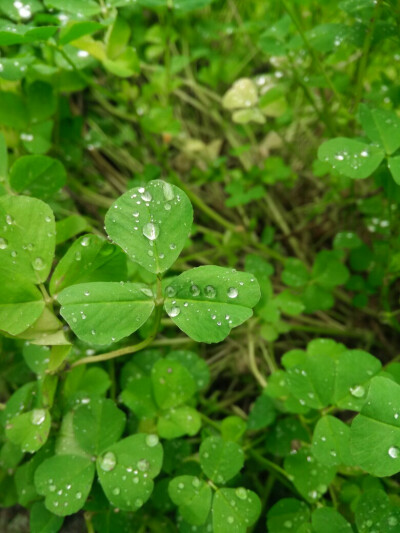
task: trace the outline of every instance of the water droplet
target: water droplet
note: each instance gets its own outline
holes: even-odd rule
[[[231,286],[228,290],[227,294],[229,298],[236,298],[238,295],[238,290],[236,288],[232,287]]]
[[[50,485],[49,487],[49,491],[51,492],[55,492],[56,490],[56,486],[54,485]]]
[[[120,489],[119,487],[115,487],[112,491],[113,495],[117,495],[116,496],[120,494]]]
[[[398,523],[398,519],[394,516],[389,516],[388,518],[388,522],[389,526],[396,526]]]
[[[152,196],[150,192],[146,191],[141,195],[142,200],[146,202],[150,202],[152,200]]]
[[[216,294],[216,290],[213,286],[209,285],[207,285],[204,290],[205,296],[209,298],[215,298]]]
[[[175,250],[176,248],[176,244],[172,243],[169,245],[169,247],[171,250]]]
[[[102,470],[106,471],[110,471],[114,469],[116,465],[116,458],[114,453],[112,452],[107,452],[101,459],[100,466]]]
[[[168,211],[171,210],[171,204],[167,203],[165,204],[164,205],[164,209]]]
[[[240,487],[236,489],[235,493],[238,498],[242,500],[246,500],[247,498],[247,492],[245,488],[241,487]]]
[[[76,261],[80,261],[81,259],[81,254],[79,251],[75,253],[75,257]]]
[[[200,294],[200,290],[198,286],[196,285],[191,285],[190,290],[191,294],[194,296],[198,296]]]
[[[400,450],[397,446],[393,446],[389,448],[388,453],[391,458],[398,458],[400,454]]]
[[[179,483],[178,485],[178,489],[181,490],[185,489],[184,488],[184,483]]]
[[[201,481],[198,479],[200,478],[194,477],[192,481],[192,486],[195,488],[199,488],[201,484]]]
[[[76,498],[79,499],[83,498],[82,497],[82,493],[81,492],[77,492],[76,494]]]
[[[139,212],[134,212],[132,213],[133,217],[137,218],[138,216],[139,218]]]
[[[7,248],[8,246],[8,241],[6,239],[2,238],[0,238],[0,250],[3,250]]]
[[[150,434],[146,436],[146,444],[150,447],[154,447],[159,443],[159,439],[157,435],[153,434]]]
[[[163,184],[163,191],[164,197],[166,201],[172,201],[174,198],[174,192],[172,187],[169,183],[165,182]]]
[[[12,225],[14,222],[13,218],[9,215],[6,215],[6,222],[8,225]]]
[[[287,520],[288,521],[285,521],[283,525],[284,525],[284,527],[288,529],[292,528],[292,524],[293,525],[291,521]]]
[[[173,297],[175,296],[176,292],[174,287],[170,286],[168,286],[165,291],[167,296],[172,298]]]
[[[159,232],[159,227],[151,222],[146,224],[143,228],[143,235],[150,240],[153,241],[158,238]]]
[[[140,289],[142,293],[148,297],[153,297],[153,291],[152,293],[151,289],[147,288],[142,288]]]
[[[31,420],[32,424],[36,425],[40,425],[45,421],[46,415],[46,411],[43,409],[34,409],[31,414]]]
[[[141,459],[137,464],[138,471],[139,470],[143,472],[147,471],[149,469],[150,465],[148,461],[144,459]]]
[[[169,314],[170,317],[177,317],[180,313],[180,307],[176,306],[173,306],[170,311]]]
[[[143,500],[139,499],[136,499],[135,502],[135,506],[139,508],[140,507],[143,505]]]
[[[349,388],[351,389],[350,390],[351,395],[357,398],[362,398],[365,394],[365,390],[363,386],[358,385],[354,387]]]
[[[230,516],[228,516],[227,521],[229,524],[233,524],[234,522],[234,517]]]
[[[87,236],[82,239],[81,244],[84,248],[85,247],[89,246],[90,242],[90,238]]]

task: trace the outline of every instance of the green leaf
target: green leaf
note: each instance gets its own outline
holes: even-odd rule
[[[319,147],[318,154],[319,159],[328,163],[342,174],[353,179],[364,179],[370,176],[378,167],[384,158],[385,154],[381,148],[348,138],[339,137],[325,142]]]
[[[50,353],[50,348],[47,346],[39,346],[28,343],[25,343],[22,350],[22,354],[25,361],[27,365],[32,371],[40,376],[44,374],[47,369],[49,365]]]
[[[165,289],[166,297],[164,306],[166,311],[179,328],[196,341],[209,343],[222,341],[229,333],[232,328],[239,325],[252,316],[252,309],[257,303],[260,297],[260,289],[258,283],[252,275],[247,273],[216,266],[203,266],[185,272],[173,279],[169,286]]]
[[[124,439],[112,446],[97,459],[97,470],[100,483],[111,504],[125,511],[139,510],[149,498],[153,490],[153,478],[157,476],[161,469],[163,457],[163,450],[157,436],[141,434],[139,433]]]
[[[247,426],[246,422],[238,416],[233,415],[227,417],[222,420],[220,428],[221,428],[221,436],[224,440],[237,442],[240,441],[245,432],[246,432]]]
[[[285,470],[292,478],[294,485],[299,492],[308,502],[315,503],[328,489],[329,484],[333,481],[336,472],[335,468],[325,466],[320,463],[303,448],[285,458],[284,465]]]
[[[18,158],[11,168],[10,173],[10,184],[17,193],[24,194],[28,194],[45,200],[53,196],[59,189],[63,187],[66,181],[66,173],[64,167],[61,162],[50,157],[39,155],[29,155]]]
[[[57,100],[53,91],[53,87],[48,83],[40,81],[35,81],[27,86],[27,105],[31,122],[41,122],[53,116],[57,109]],[[52,160],[57,162],[63,168],[61,163],[56,160]],[[52,183],[49,179],[47,183]]]
[[[65,0],[46,0],[45,3],[46,7],[51,8],[55,8],[61,11],[66,11],[75,15],[79,15],[79,17],[89,17],[97,14],[101,12],[101,6],[94,0],[68,0],[66,3]]]
[[[16,416],[7,423],[6,430],[7,437],[10,441],[19,446],[23,452],[34,453],[45,444],[50,430],[51,418],[47,409],[34,409],[33,410]]]
[[[306,288],[302,297],[306,312],[311,313],[321,310],[327,310],[333,307],[334,303],[334,298],[329,290],[323,288],[315,284],[311,284]]]
[[[8,173],[8,154],[7,145],[3,134],[1,132],[0,134],[0,184],[6,181]]]
[[[74,333],[81,339],[87,342],[102,345],[109,344],[129,335],[142,326],[150,316],[154,308],[154,301],[147,285],[136,283],[126,283],[122,285],[118,283],[104,283],[99,282],[75,285],[66,288],[59,294],[58,299],[62,306],[60,312],[63,317],[69,324]]]
[[[399,530],[400,516],[400,511],[397,505],[391,504],[387,494],[382,489],[371,489],[363,493],[359,499],[355,511],[355,520],[359,533],[373,533],[378,530],[390,533],[395,533]]]
[[[120,281],[126,279],[127,275],[126,261],[126,257],[116,246],[109,243],[102,238],[96,235],[83,235],[73,243],[57,265],[52,276],[50,283],[50,292],[52,295],[71,285],[92,282]]]
[[[400,119],[394,111],[379,109],[371,109],[365,104],[360,104],[359,109],[359,116],[363,129],[371,140],[377,143],[384,148],[385,152],[389,155],[395,152],[400,146],[399,132],[400,130]]]
[[[310,511],[307,505],[303,502],[293,498],[283,498],[271,507],[267,515],[267,525],[269,533],[281,533],[284,531],[298,531],[298,528],[303,524],[309,523],[310,515]]]
[[[253,492],[242,487],[234,489],[230,488],[223,488],[218,490],[214,496],[212,508],[213,523],[214,531],[218,531],[218,533],[246,533],[247,529],[255,523],[261,512],[261,503],[258,496]]]
[[[334,396],[333,400],[336,405],[343,409],[350,409],[355,411],[359,411],[365,403],[368,387],[372,377],[380,371],[382,366],[380,361],[365,351],[359,350],[347,350],[341,354],[337,361],[336,375]]]
[[[184,403],[192,397],[196,391],[196,385],[192,376],[188,370],[177,361],[162,359],[154,364],[151,375],[155,400],[161,409],[167,409],[175,407]]]
[[[324,507],[315,510],[312,515],[312,521],[313,531],[316,533],[353,533],[353,530],[351,526],[339,512],[332,508]]]
[[[117,16],[114,21],[112,25],[107,33],[106,40],[106,52],[108,57],[112,59],[116,58],[123,53],[127,46],[131,35],[131,30],[130,25],[126,19],[121,16]]]
[[[248,108],[257,104],[258,98],[257,85],[249,78],[241,78],[235,82],[229,90],[225,94],[222,100],[222,104],[225,109],[233,110],[243,108]]]
[[[171,135],[178,135],[181,129],[181,125],[179,121],[174,118],[173,107],[156,107],[152,106],[148,111],[141,119],[141,126],[146,131],[153,134],[163,134],[167,133]]]
[[[363,244],[363,242],[356,233],[349,231],[341,232],[337,233],[334,239],[333,244],[334,249],[353,249],[357,248]]]
[[[194,408],[186,406],[176,408],[172,408],[160,416],[157,423],[157,430],[160,436],[161,437],[167,439],[174,439],[186,435],[193,436],[198,433],[201,427],[201,418],[199,413]]]
[[[348,270],[337,257],[335,252],[325,250],[317,254],[314,264],[313,263],[312,276],[313,280],[322,287],[327,289],[331,289],[346,282],[349,276]]]
[[[158,409],[153,396],[153,388],[151,380],[149,377],[143,377],[127,383],[126,387],[122,390],[121,397],[122,402],[140,419],[146,419],[153,418],[157,415]]]
[[[98,398],[90,400],[90,403],[82,405],[75,411],[73,421],[74,433],[77,440],[82,449],[93,455],[97,455],[106,448],[118,440],[121,436],[125,426],[126,418],[124,413],[116,407],[113,401],[109,399]]]
[[[389,157],[387,161],[388,163],[388,167],[396,184],[400,186],[400,156],[397,156],[393,157]]]
[[[275,419],[276,415],[274,404],[270,397],[265,394],[261,394],[256,400],[249,414],[247,425],[249,430],[258,430],[267,427],[273,423]]]
[[[327,466],[346,465],[352,465],[350,449],[350,427],[337,418],[327,415],[319,419],[315,427],[313,435],[312,452],[314,457],[322,464]]]
[[[45,460],[37,469],[35,473],[35,485],[38,493],[45,497],[45,505],[48,510],[54,514],[60,516],[65,516],[77,513],[83,507],[88,496],[92,485],[95,468],[91,459],[75,455],[57,455]]]
[[[294,316],[302,313],[305,307],[304,304],[298,296],[293,294],[289,290],[284,290],[274,299],[279,308],[285,313],[291,316]]]
[[[166,359],[177,361],[189,371],[195,381],[198,390],[201,390],[208,386],[210,379],[210,374],[209,367],[204,359],[203,359],[193,352],[188,350],[173,350],[167,354]]]
[[[63,523],[63,518],[54,514],[49,512],[46,508],[42,502],[37,502],[32,505],[30,512],[30,533],[56,533],[60,530]]]
[[[185,475],[176,477],[169,483],[168,492],[171,499],[179,508],[180,516],[189,523],[195,525],[201,525],[205,523],[209,514],[211,505],[212,493],[210,486],[205,482],[194,476]]]
[[[220,484],[224,484],[236,475],[242,469],[244,462],[244,457],[242,448],[236,443],[232,441],[225,441],[220,437],[208,437],[201,443],[200,450],[200,464],[203,471],[212,481]]]
[[[42,313],[45,306],[41,292],[32,284],[22,278],[14,276],[12,281],[1,272],[1,262],[0,264],[0,280],[2,289],[0,292],[0,329],[12,335],[17,335],[23,332],[37,320]],[[0,248],[0,259],[2,256],[2,251]]]
[[[0,124],[19,130],[24,129],[28,124],[28,119],[25,105],[21,97],[15,93],[2,91],[0,93],[0,100],[2,104],[0,108]],[[0,43],[2,34],[0,29]]]
[[[145,187],[138,187],[127,192],[116,201],[107,213],[105,220],[106,230],[109,235],[128,255],[132,260],[138,263],[147,270],[154,273],[161,273],[168,269],[176,260],[185,244],[191,228],[193,217],[193,212],[191,204],[185,193],[175,186],[159,180],[150,181]]]
[[[0,197],[0,237],[0,275],[3,273],[11,279],[18,275],[24,276],[26,282],[41,283],[45,281],[51,269],[55,245],[55,227],[54,216],[49,206],[40,200],[23,196],[17,197],[10,197]]]
[[[101,23],[94,21],[86,20],[84,21],[71,21],[67,23],[67,25],[62,28],[60,32],[59,43],[62,45],[68,44],[70,42],[80,38],[82,36],[91,34],[105,27]]]
[[[400,385],[385,377],[374,377],[371,382],[367,398],[358,416],[352,421],[350,442],[354,463],[364,470],[376,476],[390,476],[400,472]]]
[[[306,267],[303,262],[298,259],[294,258],[290,258],[285,261],[284,265],[284,269],[282,273],[282,282],[291,287],[301,287],[307,284],[310,276]]]
[[[78,234],[90,230],[90,225],[85,218],[79,215],[71,215],[61,220],[56,222],[56,244],[62,243],[68,240]]]

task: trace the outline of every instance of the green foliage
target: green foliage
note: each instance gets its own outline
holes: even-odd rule
[[[374,533],[399,532],[400,412],[399,314],[400,242],[400,54],[398,5],[380,0],[219,2],[210,0],[0,0],[0,531],[6,533],[54,533],[70,530],[93,533]]]

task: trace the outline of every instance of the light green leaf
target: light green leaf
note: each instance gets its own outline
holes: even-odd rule
[[[51,269],[55,245],[55,225],[53,213],[48,205],[38,199],[21,196],[6,197],[0,197],[0,245],[0,275],[3,273],[12,279],[17,275],[23,276],[25,280],[37,284],[45,281]]]
[[[18,158],[11,168],[10,173],[10,184],[17,193],[24,194],[28,194],[45,200],[53,196],[66,183],[66,173],[64,167],[61,162],[48,156],[38,155],[29,155]]]
[[[371,109],[365,104],[360,104],[359,109],[359,117],[363,128],[370,139],[384,148],[385,152],[389,155],[395,152],[400,146],[400,119],[394,111],[382,109]]]
[[[359,415],[352,421],[350,441],[351,450],[355,464],[372,475],[379,476],[390,476],[400,472],[400,385],[385,377],[374,377],[371,381],[368,395]]]
[[[0,134],[0,184],[6,181],[8,173],[8,154],[7,145],[3,134],[1,132]]]
[[[66,3],[65,0],[46,0],[45,3],[46,7],[51,8],[55,8],[61,11],[66,11],[74,15],[78,15],[78,13],[80,17],[89,17],[97,14],[101,12],[101,5],[94,0],[68,0]]]
[[[267,427],[273,423],[276,417],[276,411],[273,402],[270,397],[265,394],[261,394],[256,400],[249,414],[247,425],[249,430],[258,430]]]
[[[67,25],[62,28],[60,32],[59,43],[62,45],[68,44],[70,42],[80,38],[82,36],[91,34],[105,27],[98,22],[89,20],[84,21],[71,21],[67,23]]]
[[[255,523],[259,516],[261,511],[261,503],[258,496],[253,492],[242,487],[234,489],[230,488],[223,488],[218,490],[214,496],[212,508],[213,523],[214,531],[221,533],[244,533]]]
[[[284,290],[275,298],[275,302],[281,310],[283,312],[291,316],[299,315],[305,308],[304,304],[298,296],[293,294],[288,290]]]
[[[285,261],[284,265],[284,269],[282,273],[282,281],[287,285],[291,287],[301,287],[307,284],[310,276],[306,267],[303,262],[298,259],[294,258],[290,258]]]
[[[384,151],[379,147],[351,139],[339,137],[325,142],[319,147],[318,154],[319,159],[328,163],[342,174],[353,179],[364,179],[370,176],[378,167],[382,161],[385,155]]]
[[[157,403],[162,409],[167,409],[175,407],[184,403],[192,397],[196,391],[196,385],[192,376],[188,370],[177,361],[162,359],[155,363],[152,369],[151,377],[153,385],[154,396]]]
[[[71,215],[67,217],[56,222],[56,244],[62,243],[68,240],[78,234],[90,230],[90,225],[85,218],[79,215]]]
[[[87,342],[102,345],[109,344],[129,335],[142,326],[150,316],[154,308],[154,301],[149,292],[148,286],[137,283],[127,283],[122,285],[118,283],[104,283],[98,282],[75,285],[66,288],[59,294],[58,299],[62,306],[60,312],[63,317],[69,324],[76,335],[81,339]]]
[[[250,274],[216,266],[203,266],[185,272],[172,280],[171,284],[165,289],[166,297],[164,306],[166,311],[179,328],[196,341],[209,343],[222,341],[229,333],[232,328],[239,325],[252,316],[252,309],[257,303],[260,297],[260,290],[257,280]]]
[[[400,156],[397,156],[393,157],[389,157],[387,161],[388,163],[388,167],[396,184],[400,186]]]
[[[21,333],[31,326],[41,315],[45,306],[41,292],[31,283],[18,276],[14,276],[12,280],[4,276],[1,272],[1,263],[2,251],[0,248],[0,282],[1,286],[0,297],[0,329],[12,335],[17,335]]]
[[[251,122],[262,124],[266,123],[266,119],[262,112],[257,108],[252,108],[248,109],[242,109],[235,111],[232,115],[232,119],[235,123],[242,124],[247,124]]]
[[[339,512],[332,508],[324,507],[315,510],[312,515],[312,521],[313,531],[316,533],[353,533],[353,530],[351,526]]]
[[[163,458],[163,450],[156,435],[147,435],[139,433],[124,439],[110,447],[97,461],[97,470],[100,483],[111,504],[125,511],[139,510],[149,498],[153,490],[153,478],[157,476],[161,469]]]
[[[63,523],[63,518],[55,515],[49,512],[46,508],[42,502],[35,502],[32,506],[30,510],[30,533],[56,533],[60,530]]]
[[[77,513],[84,505],[90,491],[93,480],[95,468],[91,459],[75,455],[57,455],[45,460],[37,469],[35,473],[35,485],[38,493],[45,497],[45,506],[51,512],[59,516],[65,516]]]
[[[27,342],[23,345],[22,354],[24,359],[27,365],[32,371],[40,376],[44,374],[48,367],[50,358],[50,348],[47,346],[39,346],[31,344]]]
[[[225,109],[233,110],[243,108],[248,108],[254,106],[258,101],[257,85],[249,78],[241,78],[234,83],[231,88],[227,91],[223,97],[222,104]]]
[[[126,257],[119,248],[96,235],[83,235],[73,243],[57,265],[52,276],[50,283],[50,292],[52,295],[71,285],[92,282],[120,281],[126,279],[127,274],[126,261]]]
[[[212,481],[220,484],[224,484],[236,475],[242,469],[244,462],[244,457],[242,448],[236,443],[232,441],[225,441],[220,437],[208,437],[201,443],[200,450],[200,464],[203,471]]]
[[[157,430],[160,436],[161,437],[167,439],[175,439],[185,435],[193,436],[198,433],[201,427],[201,416],[193,407],[186,406],[176,408],[172,408],[160,416],[157,423]]]
[[[267,515],[267,525],[269,533],[281,533],[286,530],[298,531],[298,528],[303,524],[308,523],[310,516],[310,511],[307,505],[303,502],[293,498],[283,498],[271,507]]]
[[[239,442],[246,431],[247,427],[245,420],[238,416],[233,415],[227,417],[222,420],[220,428],[221,430],[221,436],[224,440],[229,441]]]
[[[211,505],[212,493],[210,486],[204,481],[194,476],[185,475],[176,477],[169,483],[168,492],[171,499],[179,508],[180,516],[189,523],[195,525],[201,525],[205,523],[209,514]]]
[[[47,409],[33,409],[33,410],[16,416],[7,423],[6,430],[6,435],[9,440],[20,447],[23,452],[34,453],[45,444],[50,430],[51,418]]]
[[[94,398],[87,404],[82,405],[75,411],[73,421],[74,433],[77,440],[82,449],[93,455],[97,455],[120,438],[124,430],[126,418],[124,413],[116,407],[113,401],[109,399],[99,398]]]
[[[176,260],[185,244],[191,228],[193,217],[193,212],[191,204],[185,193],[175,186],[159,180],[150,181],[146,186],[132,189],[123,195],[115,202],[106,215],[105,222],[107,233],[129,256],[132,260],[138,263],[147,270],[154,273],[161,273],[168,269]]]
[[[198,390],[204,389],[209,384],[210,378],[210,374],[209,367],[204,359],[203,359],[194,352],[187,350],[173,350],[167,354],[166,359],[169,360],[177,361],[189,371],[195,381]]]
[[[342,262],[337,257],[337,252],[324,250],[324,251],[318,253],[312,268],[312,279],[322,287],[328,290],[345,283],[349,276],[348,270]]]
[[[153,418],[157,415],[158,409],[153,396],[153,388],[151,380],[149,377],[143,377],[131,381],[127,383],[126,387],[122,390],[121,397],[122,402],[140,419],[146,419]]]
[[[350,450],[350,427],[337,418],[327,415],[319,419],[315,427],[313,435],[312,452],[314,457],[322,464],[327,466],[346,465],[352,465],[352,460]]]
[[[292,477],[293,483],[296,488],[300,493],[308,502],[315,503],[328,489],[329,484],[333,481],[336,473],[335,468],[325,466],[318,462],[306,449],[302,448],[295,453],[286,457],[284,463],[284,467],[287,473]]]

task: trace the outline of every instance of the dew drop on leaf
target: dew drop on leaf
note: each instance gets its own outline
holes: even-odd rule
[[[230,287],[227,294],[229,298],[236,298],[238,295],[238,290],[236,288],[232,287]]]
[[[169,314],[171,317],[175,317],[179,315],[180,313],[180,307],[176,306],[173,306],[170,311]]]
[[[400,455],[400,450],[397,446],[393,446],[389,448],[388,453],[391,458],[398,458]]]
[[[3,250],[7,248],[8,246],[8,241],[6,239],[2,238],[0,238],[0,250]]]
[[[148,470],[150,466],[148,461],[144,459],[142,459],[137,463],[137,467],[140,471],[144,472]]]
[[[168,183],[164,182],[163,185],[163,191],[164,197],[166,201],[172,201],[174,198],[174,192],[172,186]]]
[[[246,500],[247,498],[247,492],[245,488],[241,487],[240,487],[236,489],[235,493],[238,498],[242,500]]]
[[[159,439],[157,435],[153,434],[150,434],[146,436],[146,443],[149,447],[153,447],[157,445],[159,441]]]
[[[216,294],[216,289],[211,285],[207,285],[204,290],[205,296],[209,298],[215,298]]]
[[[168,286],[165,291],[167,296],[172,298],[173,297],[175,296],[176,292],[174,288],[175,287],[169,286]]]
[[[104,454],[104,455],[101,459],[100,466],[102,470],[106,471],[110,471],[114,469],[117,463],[115,455],[113,452],[108,452]]]
[[[191,294],[194,296],[198,296],[200,294],[200,290],[198,286],[196,285],[191,285],[190,290]]]
[[[358,386],[352,387],[351,386],[350,391],[351,395],[357,398],[361,398],[364,397],[365,393],[365,388],[359,385]]]
[[[31,417],[31,421],[33,425],[40,425],[44,422],[46,415],[46,413],[44,409],[34,409],[32,412]]]
[[[6,215],[6,223],[9,225],[13,224],[14,220],[13,219],[10,215]]]
[[[90,238],[87,236],[82,239],[81,244],[84,248],[85,247],[89,246],[90,242]]]
[[[201,484],[200,480],[198,479],[200,478],[194,477],[192,481],[192,486],[195,488],[199,488]]]
[[[148,240],[152,241],[156,240],[159,234],[159,227],[156,225],[150,222],[143,226],[143,234]]]
[[[32,265],[33,269],[37,271],[42,270],[46,265],[42,258],[41,257],[37,257],[33,260]]]

